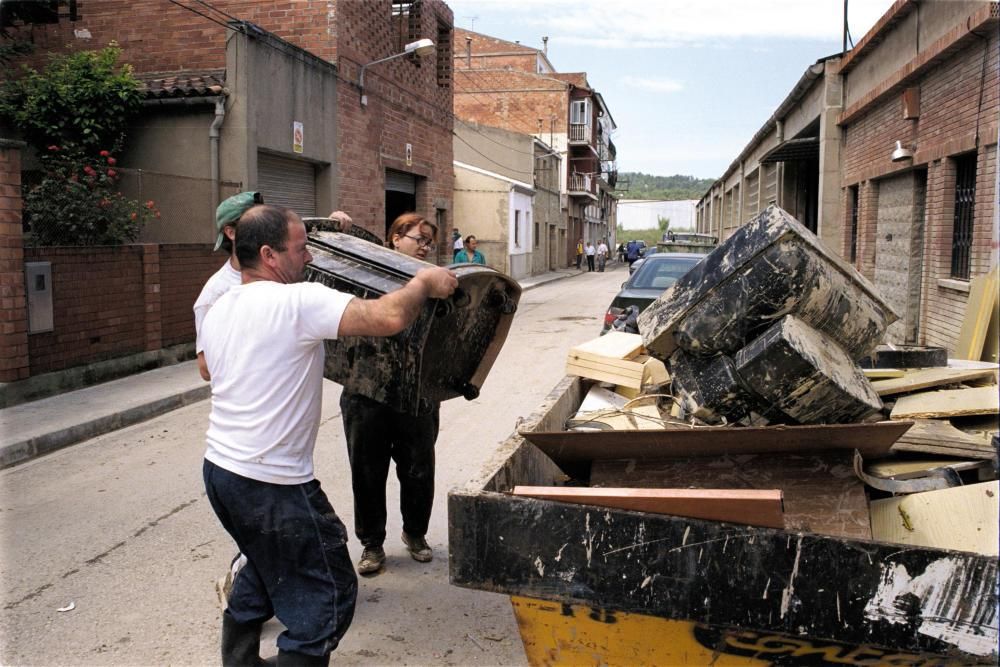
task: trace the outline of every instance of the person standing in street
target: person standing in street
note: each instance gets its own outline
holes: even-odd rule
[[[470,235],[465,238],[465,248],[457,254],[454,259],[454,263],[473,263],[485,265],[486,261],[484,256],[481,252],[477,250],[478,240],[474,235]]]
[[[639,246],[638,242],[634,240],[630,240],[627,244],[626,249],[626,258],[630,268],[639,257]]]
[[[592,242],[588,241],[586,245],[585,251],[587,260],[588,272],[593,272],[595,269],[595,250],[594,246]]]
[[[598,270],[600,272],[604,272],[609,249],[604,239],[601,239],[596,250]]]
[[[446,268],[429,267],[418,272],[405,286],[378,299],[362,300],[314,282],[302,282],[305,265],[312,261],[306,242],[306,228],[294,211],[260,204],[243,212],[234,237],[242,281],[220,297],[205,316],[202,326],[204,357],[211,378],[212,396],[203,472],[207,496],[216,516],[248,560],[236,577],[223,616],[221,646],[223,666],[259,665],[262,624],[275,615],[285,628],[277,640],[277,665],[326,665],[353,619],[358,583],[346,548],[347,532],[314,476],[313,453],[321,412],[325,340],[346,336],[393,336],[414,321],[428,298],[447,298],[458,285],[454,274]]]
[[[461,234],[457,228],[453,229],[452,236],[453,262],[458,261],[454,259],[464,248],[464,246]]]
[[[351,470],[354,505],[355,533],[364,548],[357,566],[357,572],[368,577],[384,570],[386,560],[385,545],[387,517],[386,488],[390,464],[394,462],[400,489],[400,510],[403,521],[402,542],[412,558],[420,563],[432,560],[433,552],[426,539],[434,499],[435,447],[439,429],[440,404],[435,402],[419,407],[416,415],[400,412],[367,396],[344,390],[340,402]],[[405,255],[424,261],[432,249],[438,231],[436,226],[418,214],[410,212],[399,216],[393,223],[387,235],[387,246]]]
[[[581,269],[581,265],[584,254],[584,242],[583,238],[580,238],[576,246],[576,269]]]

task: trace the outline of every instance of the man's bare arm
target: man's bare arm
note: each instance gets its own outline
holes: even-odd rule
[[[390,336],[400,332],[415,320],[428,298],[445,298],[451,295],[457,286],[457,280],[452,271],[441,267],[423,269],[402,288],[373,300],[354,299],[350,301],[341,319],[338,336]]]
[[[197,352],[197,362],[199,373],[202,379],[209,382],[211,378],[203,352]]]

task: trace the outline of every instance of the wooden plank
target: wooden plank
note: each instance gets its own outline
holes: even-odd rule
[[[889,419],[943,418],[968,415],[996,414],[1000,409],[1000,396],[995,386],[989,386],[919,393],[901,397],[897,400]]]
[[[643,367],[641,363],[637,363],[633,361],[611,360],[607,360],[608,363],[586,359],[579,359],[571,356],[567,358],[567,368],[578,368],[585,371],[592,370],[612,374],[617,374],[629,378],[633,378],[637,381],[641,380]]]
[[[603,382],[607,382],[618,385],[629,386],[637,389],[641,387],[641,370],[637,373],[622,372],[622,369],[589,362],[581,363],[566,362],[566,374]]]
[[[636,398],[641,394],[644,387],[651,386],[660,386],[664,385],[670,381],[670,377],[663,362],[658,359],[643,355],[635,359],[644,359],[641,386],[637,388],[624,385],[618,385],[615,390],[617,393],[630,399]]]
[[[578,358],[600,361],[611,359],[621,360],[634,358],[642,352],[642,339],[640,335],[613,331],[604,335],[576,346],[570,349],[570,355],[574,355]]]
[[[871,384],[880,397],[915,391],[928,388],[971,380],[996,378],[997,369],[933,368],[908,370],[902,377],[872,381]]]
[[[956,471],[965,471],[979,468],[986,470],[990,468],[990,463],[982,460],[964,461],[936,458],[938,459],[888,460],[874,462],[865,464],[865,473],[884,478],[900,480],[916,479],[925,476],[931,471],[942,468],[950,468]]]
[[[938,456],[945,456],[983,460],[991,460],[996,454],[993,448],[983,440],[955,428],[948,420],[915,419],[913,426],[892,445],[892,453],[902,452],[931,454]]]
[[[863,368],[862,370],[866,378],[872,380],[876,379],[895,378],[899,378],[904,376],[905,372],[903,369],[887,368]]]
[[[998,556],[998,524],[1000,520],[998,505],[1000,498],[1000,482],[989,482],[915,494],[872,502],[872,531],[875,540],[911,545],[972,552],[990,556]]]
[[[515,486],[512,495],[619,509],[775,528],[783,528],[782,492],[778,490],[678,489],[645,489]]]
[[[749,427],[698,427],[632,432],[581,432],[520,430],[519,434],[538,447],[558,465],[622,458],[649,459],[712,456],[747,453],[799,453],[856,448],[868,459],[886,455],[892,445],[910,426],[910,422],[884,421],[873,423],[824,425]]]
[[[986,335],[996,303],[998,288],[998,267],[994,267],[989,273],[976,277],[971,281],[969,294],[966,304],[965,313],[958,339],[955,345],[954,356],[961,359],[980,360],[982,356]]]
[[[725,489],[780,489],[783,493],[786,530],[860,539],[871,539],[868,503],[864,484],[852,471],[853,452],[842,451],[812,455],[786,455],[764,454],[652,461],[629,459],[595,461],[591,468],[590,483],[592,487],[615,487]]]

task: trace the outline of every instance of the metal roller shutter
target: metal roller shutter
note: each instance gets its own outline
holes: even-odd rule
[[[385,177],[385,190],[414,194],[416,193],[416,179],[414,175],[408,173],[387,169]]]
[[[265,203],[283,206],[291,209],[302,217],[316,216],[315,173],[313,165],[308,162],[280,157],[265,153],[258,153],[257,176],[258,190],[262,193]]]

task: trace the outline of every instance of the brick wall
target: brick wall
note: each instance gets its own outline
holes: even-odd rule
[[[21,162],[19,145],[12,142],[0,142],[0,382],[9,382],[26,378],[28,374],[27,318],[23,256],[20,181]]]
[[[160,245],[160,287],[162,342],[163,347],[194,341],[195,332],[192,307],[206,281],[226,261],[223,253],[213,253],[210,245],[190,244]]]
[[[426,0],[419,4],[419,27],[412,35],[446,42],[443,63],[432,56],[419,61],[405,57],[367,69],[365,77],[366,107],[361,106],[357,89],[343,84],[338,99],[338,206],[349,213],[356,223],[381,236],[385,230],[385,169],[392,169],[414,174],[418,177],[416,210],[434,220],[436,207],[445,209],[444,228],[440,230],[441,238],[449,238],[454,221],[449,218],[453,188],[452,101],[452,82],[450,46],[453,21],[452,12],[442,0]],[[361,64],[398,52],[398,25],[390,20],[390,4],[340,0],[337,4],[338,60],[342,81],[357,81]],[[406,163],[406,144],[412,147],[412,163]]]
[[[568,84],[540,75],[533,75],[515,71],[458,69],[454,71],[455,85],[454,107],[456,116],[465,120],[528,134],[539,133],[539,118],[542,122],[541,132],[567,133],[568,129],[569,103]]]
[[[888,218],[891,202],[881,200],[879,190],[915,169],[927,168],[923,245],[920,266],[910,266],[920,287],[918,343],[952,348],[957,339],[965,311],[968,282],[951,280],[951,247],[953,227],[955,174],[953,156],[977,151],[976,199],[970,272],[973,277],[989,271],[992,219],[997,204],[994,190],[997,122],[1000,111],[1000,64],[997,59],[998,41],[996,30],[990,30],[987,39],[968,39],[906,86],[920,88],[920,114],[915,120],[903,120],[901,94],[890,94],[852,118],[844,129],[843,166],[845,187],[859,185],[859,229],[857,267],[881,289],[892,291],[892,287],[875,268],[886,264],[878,256],[878,246],[886,253],[890,246],[884,242],[885,235],[894,231]],[[915,151],[912,161],[893,163],[889,157],[897,140]],[[845,229],[849,235],[849,206],[844,206]],[[921,183],[914,181],[913,194]]]
[[[114,247],[54,247],[25,249],[25,261],[47,261],[52,263],[53,331],[28,335],[30,375],[61,370],[76,366],[194,341],[193,304],[204,282],[225,260],[208,245],[172,245],[140,244]]]

